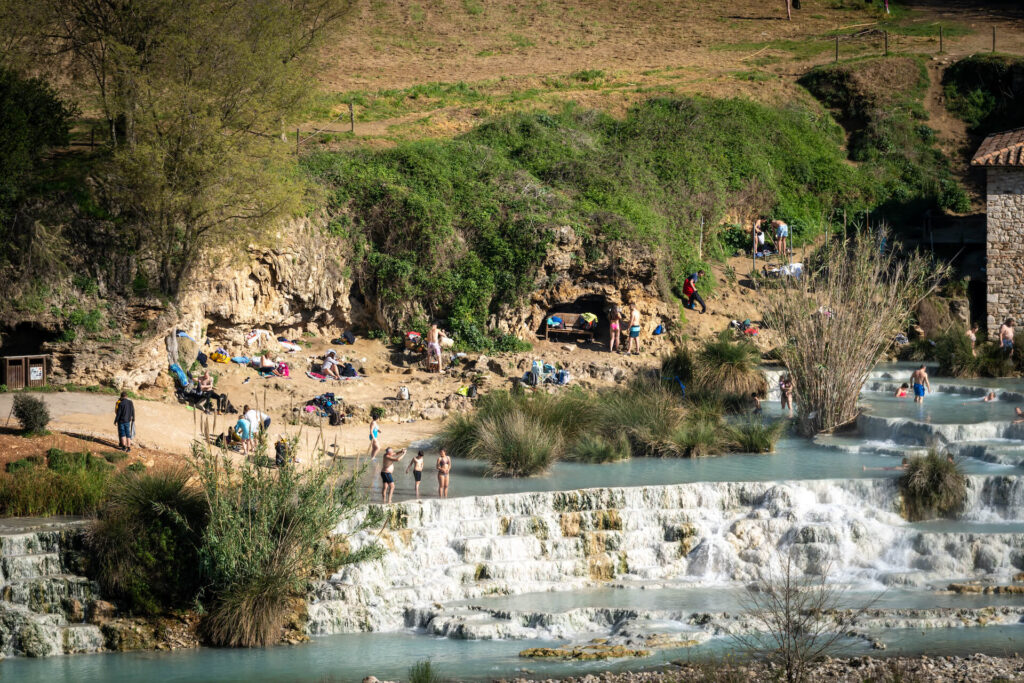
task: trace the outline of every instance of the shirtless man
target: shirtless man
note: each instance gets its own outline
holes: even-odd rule
[[[441,369],[441,356],[440,333],[436,324],[433,324],[427,333],[427,353],[428,359],[435,356],[437,360],[437,372],[440,373]]]
[[[415,494],[417,499],[419,499],[421,478],[424,465],[424,454],[421,449],[412,459],[406,468],[405,472],[408,473],[412,469],[415,482]]]
[[[443,498],[448,498],[448,489],[452,464],[451,458],[447,455],[446,450],[441,448],[436,464],[438,483],[438,497]]]
[[[912,373],[910,381],[914,391],[915,399],[915,403],[923,403],[923,399],[925,395],[926,391],[931,392],[929,380],[925,364],[921,364],[919,368]]]
[[[1012,318],[1008,318],[1001,326],[999,330],[999,340],[1000,346],[1006,353],[1008,357],[1012,356],[1014,348],[1014,342],[1015,322]]]
[[[382,501],[389,504],[393,495],[394,487],[394,465],[402,459],[407,449],[403,449],[396,453],[393,448],[388,447],[383,454],[383,460],[381,474],[381,478],[383,483],[382,492]]]
[[[775,230],[775,239],[778,253],[785,259],[787,252],[787,243],[789,235],[789,227],[784,221],[778,220],[771,221],[771,225]]]
[[[640,322],[642,316],[634,303],[631,307],[629,326],[629,336],[627,346],[627,355],[634,351],[637,356],[640,352],[640,346],[639,339],[641,328]]]

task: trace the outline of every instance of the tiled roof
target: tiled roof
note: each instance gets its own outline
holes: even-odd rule
[[[985,138],[975,154],[971,162],[971,166],[1024,166],[1024,127],[992,134]]]

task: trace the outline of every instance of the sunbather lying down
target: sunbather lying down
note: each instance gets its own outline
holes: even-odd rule
[[[251,361],[250,366],[262,373],[269,373],[283,378],[284,374],[280,369],[280,359],[272,359],[267,356],[256,356]]]

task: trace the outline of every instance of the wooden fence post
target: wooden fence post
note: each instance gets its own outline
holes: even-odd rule
[[[296,155],[298,156],[300,153],[300,130],[298,126],[296,129]]]
[[[939,29],[939,54],[943,53],[943,28],[940,24]]]
[[[992,52],[994,53],[996,50],[996,28],[994,25],[992,28]]]
[[[354,109],[353,104],[350,100],[348,104],[350,123],[350,132],[354,134]]]
[[[888,57],[889,49],[889,41],[888,32],[884,30],[884,55]]]
[[[839,38],[838,33],[835,37],[835,62],[838,63],[839,59]]]

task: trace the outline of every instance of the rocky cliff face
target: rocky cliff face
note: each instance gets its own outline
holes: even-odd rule
[[[324,234],[320,218],[301,218],[285,224],[273,245],[249,245],[242,254],[210,255],[174,306],[155,300],[103,301],[114,335],[82,335],[73,342],[59,341],[63,317],[49,313],[29,320],[23,316],[5,322],[0,353],[28,353],[24,350],[9,351],[13,331],[21,327],[18,345],[32,348],[32,352],[51,353],[54,358],[53,382],[85,384],[108,383],[133,389],[153,384],[174,354],[173,336],[179,329],[200,340],[205,336],[225,345],[242,344],[246,333],[257,327],[288,336],[299,336],[303,331],[331,335],[350,327],[372,329],[388,327],[374,300],[365,296],[353,268],[352,246],[346,240]],[[590,311],[604,316],[610,305],[638,305],[646,332],[679,316],[659,273],[657,256],[643,245],[615,245],[601,253],[588,253],[583,241],[570,226],[558,229],[535,281],[535,288],[528,300],[502,307],[487,323],[492,330],[532,340],[549,313]]]

